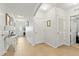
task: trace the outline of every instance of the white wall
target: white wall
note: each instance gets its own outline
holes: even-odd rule
[[[39,9],[35,17],[34,18],[34,26],[35,40],[37,40],[33,43],[46,43],[54,47],[56,47],[60,46],[64,44],[66,45],[70,45],[70,26],[69,28],[70,24],[69,20],[70,22],[69,17],[70,16],[68,16],[66,11],[64,9],[54,6],[55,7],[51,7],[51,9],[45,12],[41,11],[41,9]],[[47,20],[51,20],[51,27],[47,27]]]
[[[51,27],[52,28],[52,31],[49,32],[49,28],[48,31],[47,31],[49,34],[48,33],[46,37],[51,36],[52,35],[51,41],[53,43],[52,41],[54,41],[55,45],[60,46],[64,44],[69,46],[70,45],[70,19],[69,19],[68,11],[63,9],[62,8],[58,7],[55,8],[55,15],[53,9],[51,9],[51,12],[48,12],[47,16],[49,16],[50,19],[55,20],[55,22],[53,20],[52,25],[53,27]],[[57,37],[53,39],[53,36],[55,37],[57,35]],[[53,31],[54,35],[51,32]],[[53,31],[53,28],[54,28],[54,31]],[[54,25],[53,22],[55,23]],[[55,17],[54,19],[53,17]],[[55,33],[57,33],[55,34]],[[48,41],[50,41],[48,40]],[[54,26],[55,26],[55,27]],[[51,33],[51,34],[50,33]],[[54,39],[55,39],[55,40]],[[57,39],[57,40],[56,39]],[[56,40],[56,41],[55,40]],[[56,42],[56,43],[55,43]],[[52,45],[53,45],[53,44]]]
[[[57,31],[59,32],[58,37],[59,35],[60,42],[64,42],[62,44],[68,45],[69,47],[70,43],[70,22],[69,11],[58,7],[55,9],[57,9],[56,12],[57,17],[57,21],[58,25],[57,24],[58,28]]]
[[[3,55],[5,52],[5,47],[4,40],[5,34],[4,30],[5,22],[5,15],[6,11],[5,6],[0,6],[0,55]],[[4,36],[1,35],[4,34]]]
[[[5,14],[7,13],[12,17],[14,17],[12,11],[10,9],[6,9],[6,6],[2,4],[2,6],[0,3],[0,55],[3,55],[7,50],[10,45],[7,43],[11,41],[8,41],[11,39],[7,38],[6,37],[6,41],[4,41],[4,38],[9,35],[9,30],[7,29],[8,30],[4,30],[4,26],[6,26],[6,21]],[[4,36],[1,35],[4,34]]]
[[[29,26],[26,25],[26,39],[33,45],[36,43],[34,43],[35,41],[34,35],[35,37],[34,33],[34,29],[33,24],[34,26],[33,21],[35,20],[31,17],[30,17],[28,18],[27,19],[26,23],[27,25],[27,21],[29,21]]]
[[[45,34],[47,42],[46,40],[46,42],[50,45],[54,47],[57,47],[61,45],[59,39],[58,41],[58,37],[57,34],[58,36],[57,29],[57,20],[56,11],[57,13],[56,7],[53,7],[47,12],[46,17],[47,15],[46,19],[47,17],[46,21],[47,22],[47,20],[51,20],[51,27],[47,27],[47,25],[45,27]],[[44,23],[46,24],[48,23],[46,23]]]
[[[79,32],[79,20],[77,20],[77,29],[78,31],[76,32]]]

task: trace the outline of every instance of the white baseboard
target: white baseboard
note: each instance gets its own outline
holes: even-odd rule
[[[58,47],[51,44],[47,42],[45,42],[45,43],[54,48],[58,48]]]
[[[57,45],[54,45],[51,43],[43,41],[34,41],[36,42],[29,40],[28,39],[29,43],[31,43],[32,46],[34,46],[38,44],[45,43],[54,48],[57,48],[63,45],[70,46],[70,44],[64,43],[65,44],[62,43],[56,46]]]
[[[63,43],[65,44],[62,45],[70,46],[70,44]]]

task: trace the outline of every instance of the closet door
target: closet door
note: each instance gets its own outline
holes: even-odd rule
[[[76,25],[76,21],[75,23],[72,19],[71,21],[71,41],[70,39],[71,43],[72,44],[76,44],[76,30],[77,32],[76,28],[77,26]]]
[[[56,45],[61,46],[63,44],[64,36],[64,21],[63,20],[65,19],[61,18],[63,17],[57,16],[57,40],[58,44]]]
[[[58,37],[57,41],[59,46],[64,45],[68,45],[69,47],[70,43],[70,29],[69,25],[70,27],[69,21],[70,21],[68,16],[66,14],[65,10],[64,10],[60,8],[56,8],[56,16],[57,20],[56,18],[57,22],[57,39]]]

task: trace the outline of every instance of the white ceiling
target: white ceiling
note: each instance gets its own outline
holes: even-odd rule
[[[40,3],[4,3],[0,4],[1,5],[5,5],[7,9],[10,9],[15,15],[28,16],[33,16],[39,8]],[[55,5],[64,9],[71,9],[71,8],[76,6],[77,5],[79,4],[66,3],[48,3],[52,6],[54,6]],[[46,4],[47,4],[47,3],[46,2]],[[41,3],[41,5],[42,5],[42,4]]]
[[[58,7],[62,8],[66,10],[68,10],[75,7],[75,6],[79,5],[78,3],[46,3],[42,4],[42,5],[46,4],[50,6],[49,7],[57,6]]]
[[[26,16],[33,16],[39,4],[35,3],[5,3],[1,5],[5,5],[7,9],[11,10],[11,13],[12,11],[15,15]]]
[[[78,3],[56,3],[56,6],[60,7],[64,9],[68,10],[75,7],[75,6],[79,5]]]

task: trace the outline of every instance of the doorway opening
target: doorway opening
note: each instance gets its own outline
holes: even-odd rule
[[[71,16],[70,19],[70,43],[71,45],[75,44],[79,44],[79,15],[73,15],[75,16]]]

